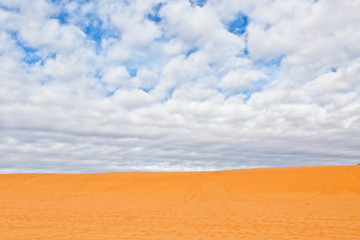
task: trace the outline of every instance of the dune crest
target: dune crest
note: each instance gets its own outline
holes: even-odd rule
[[[360,239],[360,165],[351,166],[305,167],[235,170],[208,172],[160,173],[107,173],[85,174],[0,174],[0,240],[13,239],[246,239]]]

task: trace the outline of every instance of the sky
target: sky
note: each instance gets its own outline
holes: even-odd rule
[[[97,0],[0,0],[0,173],[65,173],[139,171],[197,171],[268,167],[333,165],[355,164],[360,162],[360,1],[356,0],[255,0],[190,0]]]

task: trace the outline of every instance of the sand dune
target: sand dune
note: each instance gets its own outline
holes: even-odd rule
[[[0,174],[0,240],[29,239],[147,239],[255,239],[313,239],[332,239],[351,240],[360,239],[360,166],[331,166],[329,167],[311,167],[256,169],[207,172],[177,173],[108,173],[86,174]]]

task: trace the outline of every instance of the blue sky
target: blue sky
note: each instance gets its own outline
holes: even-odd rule
[[[0,152],[0,173],[21,172],[96,172],[119,171],[188,171],[264,167],[353,164],[359,162],[360,148],[359,132],[360,120],[359,81],[360,77],[359,18],[360,4],[353,1],[266,1],[211,1],[159,1],[155,0],[135,1],[117,1],[113,0],[93,1],[0,0]]]

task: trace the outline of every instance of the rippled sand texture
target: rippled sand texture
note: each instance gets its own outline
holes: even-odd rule
[[[360,239],[360,166],[332,166],[327,167],[278,168],[186,173],[111,173],[89,174],[18,174],[0,175],[0,240],[31,239],[70,239],[75,240],[98,239],[167,239],[207,239],[246,239],[287,239],[291,240],[304,239],[327,239],[351,240]]]

